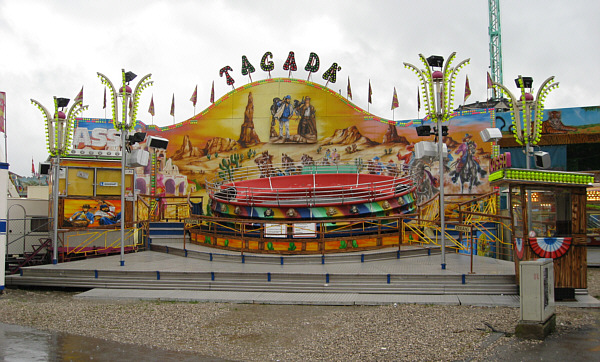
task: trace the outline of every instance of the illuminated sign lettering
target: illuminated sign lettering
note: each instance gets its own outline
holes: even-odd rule
[[[501,169],[510,168],[511,168],[511,154],[508,152],[501,154],[498,156],[491,159],[490,164],[490,173],[492,173]]]
[[[108,128],[94,128],[90,131],[87,127],[77,127],[74,132],[73,139],[73,149],[83,149],[87,147],[98,150],[111,148],[115,147],[120,149],[120,136],[114,128],[106,129]]]

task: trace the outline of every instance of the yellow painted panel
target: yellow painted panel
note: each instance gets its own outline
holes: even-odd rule
[[[307,242],[306,245],[306,251],[318,251],[319,249],[319,243],[317,242]]]
[[[398,236],[385,236],[387,237],[382,237],[382,245],[397,245],[399,240]]]
[[[67,187],[67,191],[69,196],[94,196],[94,168],[72,168],[68,168],[67,178],[68,182]]]
[[[377,246],[377,241],[374,237],[373,239],[357,239],[358,247],[370,247]]]

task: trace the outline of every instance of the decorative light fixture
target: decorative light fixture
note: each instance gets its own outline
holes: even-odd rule
[[[66,156],[70,147],[73,127],[76,116],[89,107],[82,105],[83,97],[78,95],[69,110],[65,115],[64,110],[68,105],[70,100],[67,98],[60,98],[54,97],[54,113],[53,117],[48,110],[37,101],[33,99],[30,100],[44,115],[46,123],[46,127],[47,147],[50,155],[54,157],[53,170],[53,188],[52,192],[53,210],[53,249],[52,264],[58,264],[58,212],[60,165],[60,155]]]
[[[469,63],[470,59],[463,60],[453,67],[451,65],[455,58],[456,53],[454,51],[448,58],[444,65],[444,57],[433,55],[427,58],[420,54],[418,55],[425,68],[422,70],[409,63],[404,63],[405,67],[411,69],[419,78],[421,85],[425,110],[431,121],[437,123],[438,153],[439,162],[440,202],[439,208],[441,233],[441,265],[442,269],[446,269],[445,256],[445,218],[444,185],[443,146],[445,146],[443,139],[444,132],[442,122],[448,121],[452,117],[453,111],[454,93],[456,77],[462,67]],[[435,70],[431,68],[437,68],[440,70]]]
[[[113,125],[115,129],[120,130],[121,136],[121,221],[120,227],[121,255],[120,265],[124,267],[125,222],[126,200],[125,196],[126,192],[125,187],[125,171],[127,163],[127,157],[128,151],[126,142],[129,138],[127,136],[128,131],[134,130],[137,120],[136,120],[140,97],[144,89],[152,85],[151,74],[148,74],[141,78],[133,90],[128,84],[138,76],[130,71],[126,72],[122,68],[121,73],[122,84],[118,92],[112,82],[103,74],[98,72],[97,74],[103,84],[109,89],[112,109],[112,115]],[[119,110],[118,96],[121,98],[121,109]],[[142,136],[133,134],[134,139],[138,139]],[[131,105],[130,112],[127,111]]]

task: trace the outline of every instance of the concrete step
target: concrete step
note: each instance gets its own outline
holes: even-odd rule
[[[181,239],[176,240],[161,237],[153,240],[150,245],[150,251],[162,252],[196,259],[220,262],[227,262],[257,264],[301,265],[310,264],[347,263],[378,261],[439,254],[440,248],[425,248],[401,250],[352,252],[335,254],[315,255],[287,255],[265,254],[249,254],[231,253],[218,249],[214,249],[210,252],[185,249],[181,248]]]
[[[410,294],[504,294],[513,295],[518,292],[513,275],[422,275],[390,274],[389,276],[380,274],[349,274],[295,273],[275,272],[271,273],[213,272],[185,272],[96,270],[60,270],[29,268],[24,269],[21,276],[7,276],[7,285],[41,285],[61,287],[88,288],[168,289],[236,291],[306,292]]]
[[[450,286],[441,284],[429,285],[381,285],[345,287],[341,287],[334,284],[320,284],[300,285],[271,283],[251,284],[235,282],[228,283],[222,282],[213,282],[208,280],[200,281],[190,281],[186,282],[167,280],[156,280],[143,282],[130,280],[117,280],[97,279],[93,281],[79,278],[66,278],[59,280],[55,278],[47,278],[44,285],[49,286],[79,288],[111,288],[134,289],[172,289],[195,290],[231,291],[246,292],[250,291],[261,292],[291,292],[306,293],[310,292],[335,293],[399,294],[453,294],[476,295],[517,295],[517,287],[508,285],[501,288],[475,288],[468,286]],[[40,279],[23,278],[19,282],[19,286],[39,285]]]

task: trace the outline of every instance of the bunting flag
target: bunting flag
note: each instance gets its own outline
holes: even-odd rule
[[[214,82],[213,80],[212,85],[210,98],[210,102],[213,103],[214,103],[214,94],[215,96],[214,89]]]
[[[174,94],[173,92],[172,102],[170,111],[170,115],[174,117],[175,111],[175,107]]]
[[[106,95],[106,86],[104,89],[104,96],[103,105],[103,109],[106,109],[106,102],[107,104]]]
[[[80,101],[83,102],[83,85],[80,91],[77,95],[74,100],[74,104],[75,104]]]
[[[464,102],[466,102],[467,98],[471,95],[471,91],[469,83],[468,75],[467,74],[466,79],[464,94]]]
[[[487,87],[488,89],[493,88],[493,84],[492,79],[489,72],[487,72]]]
[[[4,92],[0,92],[0,132],[6,133],[5,132],[5,124],[6,104],[6,93]]]
[[[152,116],[155,116],[155,111],[153,99],[153,95],[152,94],[150,105],[148,111]]]
[[[368,103],[371,104],[372,104],[372,87],[371,89],[370,79],[369,81],[368,98]]]
[[[350,84],[349,75],[348,77],[347,94],[347,98],[351,100],[352,98],[352,93]]]
[[[417,88],[417,100],[418,112],[420,112],[421,103],[420,100],[420,95],[419,88]]]
[[[399,107],[399,101],[398,103],[397,93],[395,87],[394,88],[393,97],[391,106],[391,110],[395,110],[394,109]]]
[[[572,241],[572,237],[541,237],[537,238],[529,238],[529,242],[532,250],[539,256],[542,258],[548,258],[555,259],[560,257],[564,255],[570,248]]]
[[[190,99],[190,100],[193,104],[194,108],[196,106],[197,100],[197,84],[195,88],[195,89]]]

